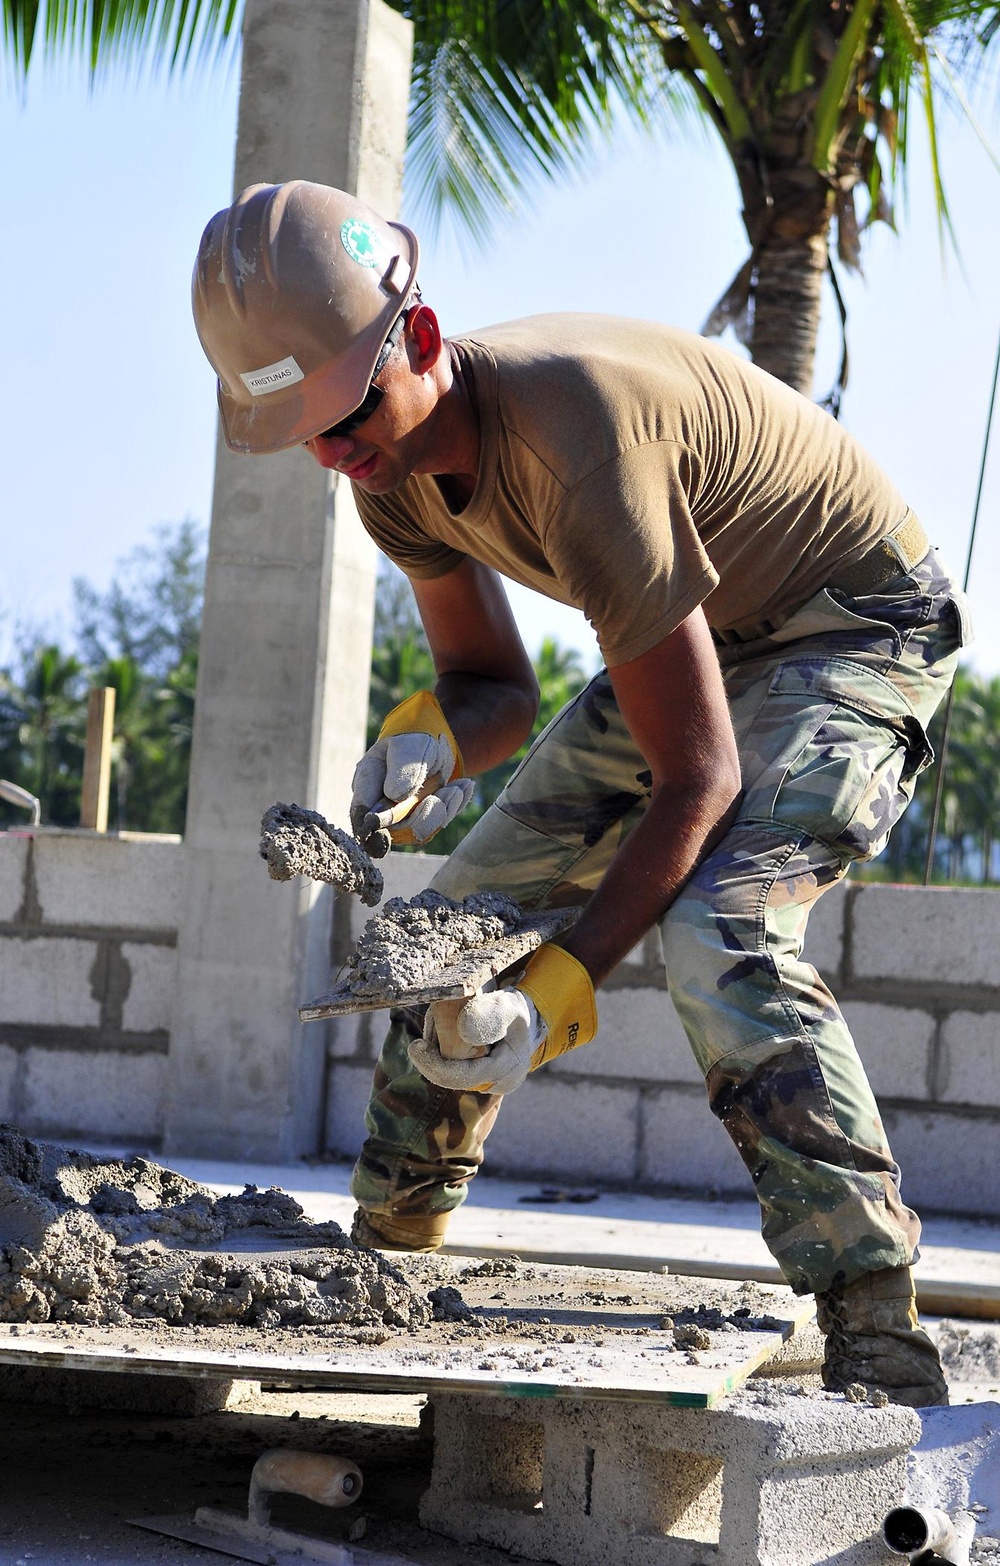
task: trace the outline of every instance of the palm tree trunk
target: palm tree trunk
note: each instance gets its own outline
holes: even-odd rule
[[[816,346],[821,310],[821,290],[828,263],[826,225],[823,232],[802,238],[769,237],[759,252],[750,350],[755,364],[805,395],[812,396]]]
[[[809,107],[802,96],[788,100],[772,124],[766,154],[753,147],[740,147],[733,157],[744,203],[742,216],[753,250],[755,265],[752,286],[750,352],[755,363],[805,395],[812,395],[816,344],[820,320],[822,285],[828,266],[828,242],[835,201],[834,186],[811,166],[805,151],[805,132],[810,120]]]

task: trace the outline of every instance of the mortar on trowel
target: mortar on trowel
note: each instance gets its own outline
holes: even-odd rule
[[[427,974],[417,984],[387,980],[377,993],[358,994],[343,973],[333,988],[299,1008],[298,1016],[304,1022],[372,1010],[435,1004],[435,1024],[440,1052],[448,1058],[475,1058],[487,1053],[487,1045],[468,1045],[457,1031],[457,1015],[472,996],[512,982],[530,953],[575,922],[578,907],[524,914],[504,937],[465,948],[456,958]],[[371,907],[382,899],[383,879],[362,842],[326,822],[320,814],[295,805],[275,804],[262,819],[260,852],[273,879],[286,880],[299,873],[357,895]],[[389,828],[404,818],[427,790],[396,803],[383,801],[359,823],[359,833],[381,858],[389,845]]]

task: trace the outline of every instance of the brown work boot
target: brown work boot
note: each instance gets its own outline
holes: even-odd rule
[[[827,1390],[845,1392],[850,1385],[861,1384],[869,1393],[882,1390],[891,1402],[917,1407],[948,1404],[948,1391],[937,1348],[918,1323],[912,1272],[909,1267],[897,1267],[870,1273],[849,1284],[817,1294],[817,1321],[826,1341],[822,1380]]]
[[[351,1240],[358,1246],[396,1252],[430,1253],[438,1249],[443,1241],[448,1214],[400,1221],[382,1218],[376,1219],[359,1207],[355,1212],[350,1233]],[[383,1232],[382,1223],[393,1233]]]

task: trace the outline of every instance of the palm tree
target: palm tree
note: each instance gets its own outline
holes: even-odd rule
[[[695,106],[720,136],[738,177],[750,253],[705,324],[709,333],[733,324],[756,362],[807,395],[811,392],[823,279],[830,268],[831,234],[844,266],[859,266],[861,229],[876,220],[893,222],[891,194],[907,157],[913,97],[922,104],[929,131],[939,217],[948,220],[938,161],[935,104],[943,80],[958,93],[956,66],[970,68],[1000,27],[996,0],[490,0],[389,0],[415,23],[415,61],[411,107],[410,172],[433,211],[455,207],[480,234],[497,211],[511,206],[520,183],[532,169],[548,175],[582,159],[594,135],[606,132],[617,104],[645,123],[680,121]],[[829,402],[836,412],[847,369],[846,348],[839,383]]]

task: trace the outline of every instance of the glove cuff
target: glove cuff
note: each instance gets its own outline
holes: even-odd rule
[[[591,1041],[596,1034],[598,1025],[595,994],[591,978],[585,967],[561,947],[551,942],[542,945],[531,957],[518,988],[532,1000],[546,1028],[546,1036],[531,1057],[532,1070],[570,1050]]]
[[[450,775],[442,778],[442,783],[449,783],[464,775],[464,766],[457,742],[436,696],[430,690],[422,690],[409,697],[390,711],[386,717],[379,732],[379,738],[413,732],[427,733],[436,738],[444,738],[452,752],[453,766]]]

